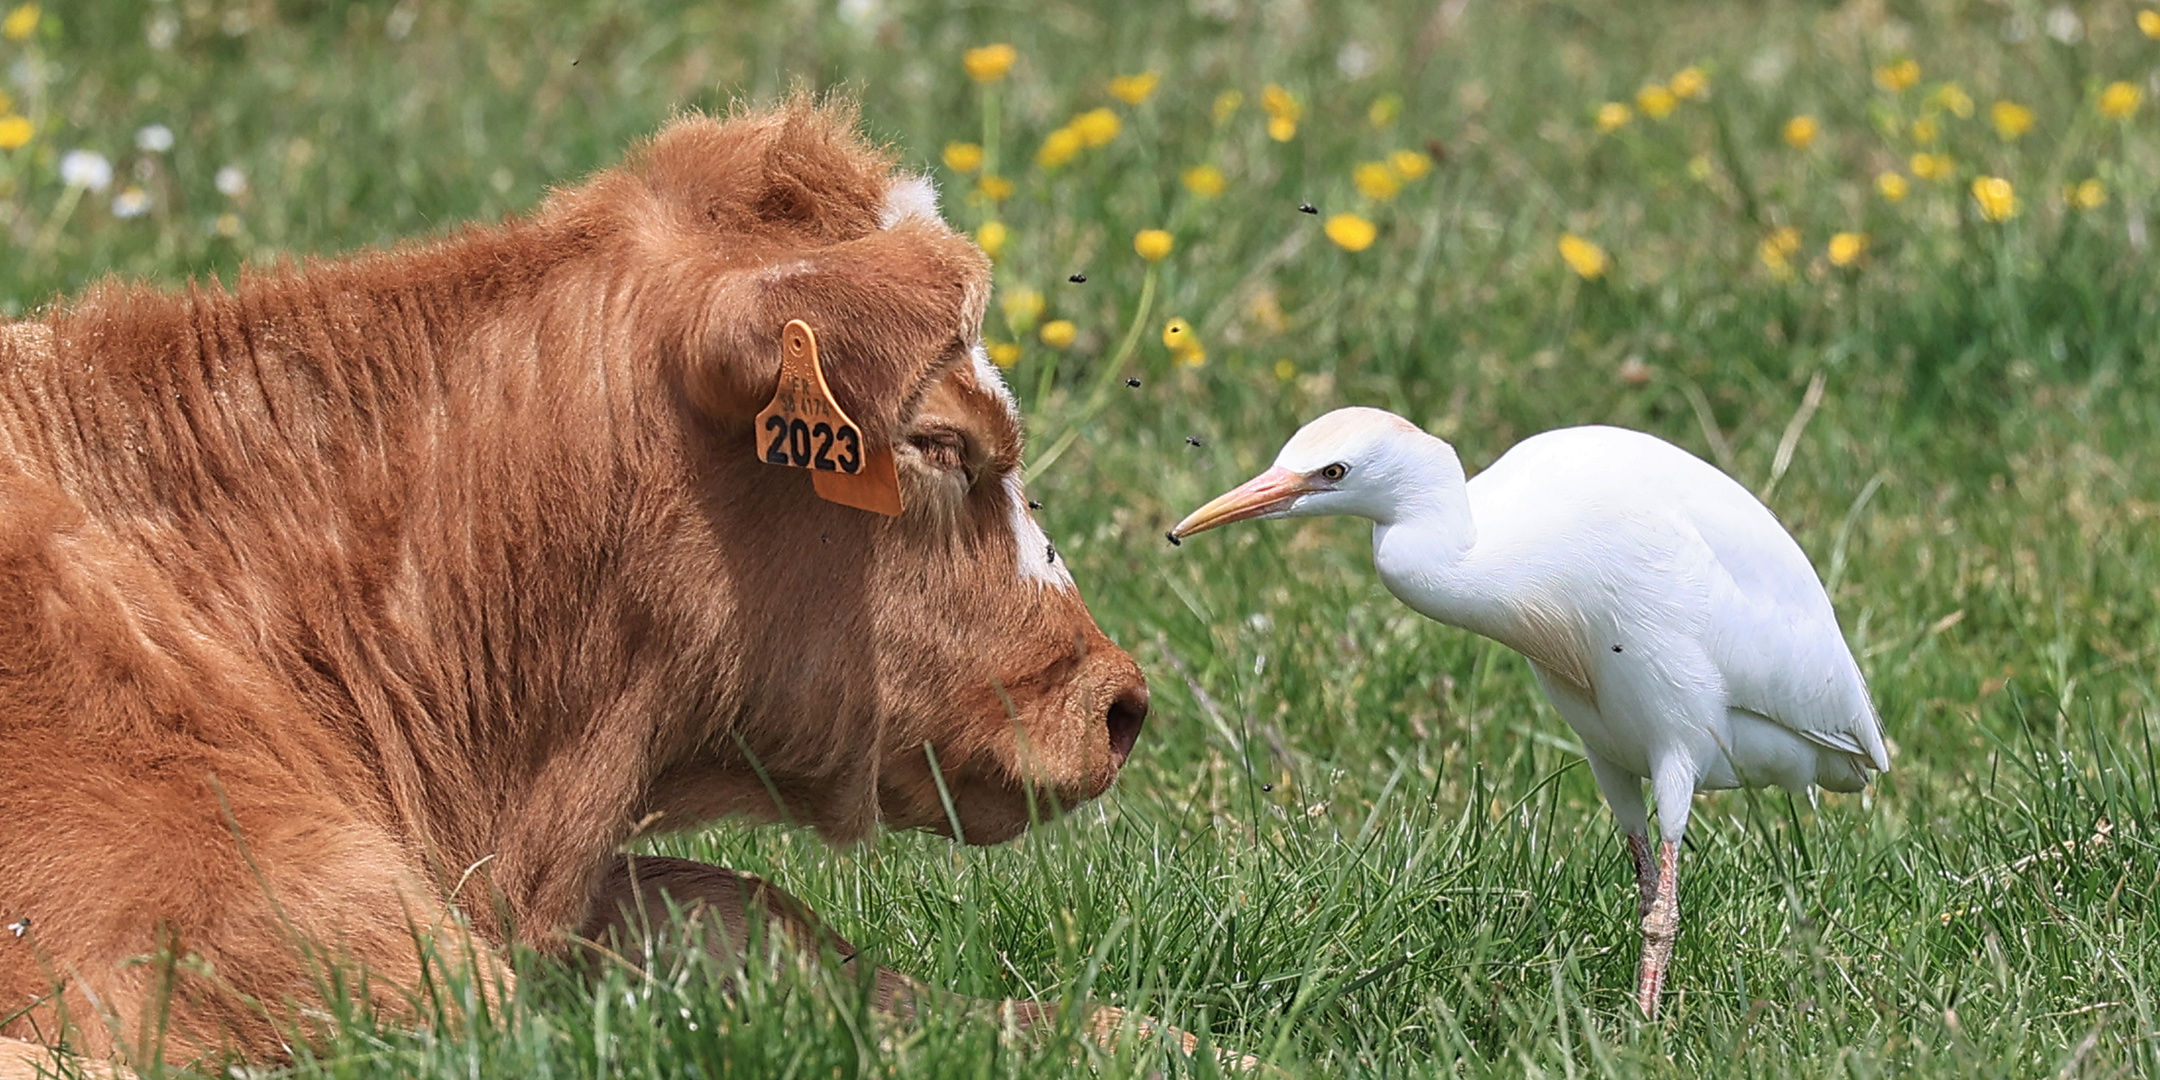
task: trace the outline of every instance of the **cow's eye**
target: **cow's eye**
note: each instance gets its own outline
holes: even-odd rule
[[[939,469],[972,475],[966,441],[959,432],[944,428],[934,428],[918,431],[910,436],[910,442],[918,452],[925,464]]]
[[[1338,462],[1327,465],[1320,471],[1323,478],[1330,482],[1336,482],[1342,480],[1347,474],[1350,467],[1346,464]]]

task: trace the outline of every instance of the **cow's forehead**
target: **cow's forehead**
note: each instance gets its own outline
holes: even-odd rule
[[[1021,451],[1021,429],[1017,401],[978,339],[978,327],[964,326],[956,336],[971,343],[971,363],[957,366],[947,378],[960,392],[963,407],[980,426],[980,433],[1000,466],[1017,465]],[[902,175],[890,178],[878,215],[881,228],[890,229],[908,219],[926,221],[951,232],[951,225],[942,218],[936,186],[928,175]]]
[[[1017,403],[1000,372],[990,360],[984,346],[978,342],[971,349],[972,363],[956,372],[963,385],[972,391],[968,396],[973,409],[985,426],[984,434],[990,445],[993,457],[1002,461],[1009,459],[1016,465],[1022,453],[1022,431]]]
[[[971,341],[969,363],[953,366],[946,378],[977,437],[982,439],[997,472],[1017,555],[1017,573],[1022,580],[1069,590],[1075,586],[1055,548],[1033,516],[1022,483],[1023,436],[1018,403],[979,339],[975,326],[961,327],[961,339]],[[951,229],[940,216],[936,189],[927,177],[896,177],[887,190],[878,220],[884,229],[911,218],[925,218]]]

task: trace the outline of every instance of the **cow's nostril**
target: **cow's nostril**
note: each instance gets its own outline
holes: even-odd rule
[[[1134,686],[1122,691],[1111,703],[1106,714],[1109,747],[1113,766],[1121,768],[1135,745],[1149,711],[1148,695],[1144,686]]]

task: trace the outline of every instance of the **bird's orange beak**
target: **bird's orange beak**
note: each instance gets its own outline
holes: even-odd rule
[[[1170,530],[1169,536],[1174,541],[1189,535],[1234,522],[1262,516],[1286,508],[1291,500],[1312,490],[1304,476],[1276,466],[1203,505]]]

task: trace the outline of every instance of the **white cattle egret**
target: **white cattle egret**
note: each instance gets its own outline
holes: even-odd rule
[[[1876,714],[1826,593],[1806,556],[1769,510],[1733,479],[1680,448],[1645,433],[1599,426],[1555,430],[1526,439],[1470,480],[1450,445],[1385,410],[1345,407],[1310,422],[1288,441],[1269,470],[1196,510],[1169,533],[1174,539],[1243,519],[1347,514],[1373,521],[1376,568],[1389,591],[1424,616],[1495,639],[1528,658],[1543,690],[1582,742],[1595,781],[1625,833],[1640,886],[1643,946],[1636,1001],[1654,1016],[1678,930],[1677,861],[1695,791],[1774,784],[1793,792],[1858,790],[1889,762]],[[1649,842],[1643,780],[1653,792],[1661,831],[1655,860]]]

